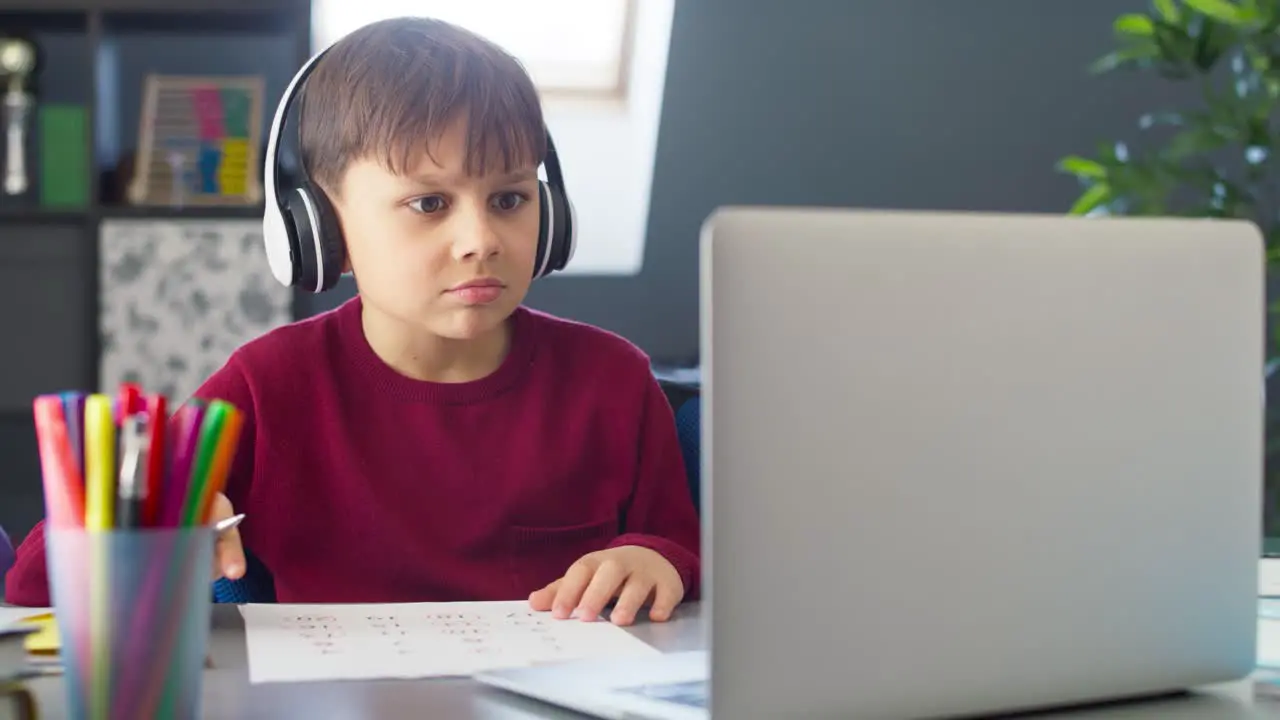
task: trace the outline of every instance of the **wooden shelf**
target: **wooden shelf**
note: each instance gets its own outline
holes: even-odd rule
[[[261,219],[263,215],[263,205],[242,207],[231,206],[187,207],[176,208],[160,206],[108,206],[98,209],[98,215],[104,219],[165,219],[169,220],[188,219]]]
[[[88,222],[93,218],[89,210],[26,209],[14,208],[12,209],[0,209],[0,239],[4,233],[4,225],[9,223],[40,224],[46,223],[67,224]]]
[[[38,12],[59,11],[99,12],[144,11],[162,12],[168,14],[190,12],[197,13],[215,11],[263,11],[309,9],[310,0],[0,0],[0,11]]]
[[[67,109],[84,108],[83,133],[88,187],[81,208],[67,205],[73,194],[45,195],[40,179],[41,135],[30,133],[27,161],[32,173],[34,196],[24,205],[0,205],[0,303],[18,310],[0,316],[0,330],[23,341],[25,352],[0,364],[0,409],[29,407],[30,397],[52,388],[98,388],[103,353],[102,316],[110,307],[105,269],[110,257],[103,248],[103,229],[116,220],[235,220],[261,224],[263,206],[132,206],[124,200],[134,167],[145,80],[149,73],[178,76],[261,75],[264,80],[263,134],[288,81],[311,54],[311,0],[0,0],[0,29],[32,38],[43,55],[32,83],[37,107],[60,108],[51,121],[67,128]],[[0,461],[11,461],[0,442]],[[79,143],[80,130],[64,136]],[[0,498],[11,490],[0,480]],[[39,207],[46,196],[53,205]],[[116,226],[117,235],[130,229]]]

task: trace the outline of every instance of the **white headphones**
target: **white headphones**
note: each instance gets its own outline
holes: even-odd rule
[[[307,61],[289,84],[276,110],[269,136],[265,159],[263,236],[267,258],[272,274],[280,283],[318,293],[331,289],[340,277],[344,260],[345,246],[337,216],[324,192],[311,181],[304,167],[300,169],[301,181],[297,188],[282,188],[278,185],[279,147],[287,113],[304,81],[321,57],[327,52],[327,48]],[[565,189],[555,147],[548,132],[547,138],[548,152],[543,164],[548,180],[539,182],[540,224],[534,278],[542,277],[565,268],[573,256],[576,244],[576,214]]]

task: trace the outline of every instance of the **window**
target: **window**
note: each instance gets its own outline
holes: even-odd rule
[[[356,28],[381,19],[403,15],[430,16],[465,27],[502,46],[522,62],[544,96],[566,95],[620,97],[626,93],[632,43],[634,0],[361,0],[318,0],[312,6],[316,48],[325,47]]]

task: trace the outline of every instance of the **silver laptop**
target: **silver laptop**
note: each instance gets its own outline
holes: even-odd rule
[[[703,465],[709,664],[703,658],[681,654],[628,664],[625,676],[606,664],[514,671],[488,681],[555,702],[606,717],[705,717],[708,704],[716,717],[836,716],[925,718],[1045,708],[1164,693],[1246,676],[1255,664],[1263,425],[1264,247],[1255,227],[1239,222],[728,207],[707,220],[702,241]],[[645,710],[620,709],[627,702],[639,695]]]

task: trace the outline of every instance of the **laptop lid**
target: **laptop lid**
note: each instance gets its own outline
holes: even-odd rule
[[[704,224],[701,261],[705,539],[713,713],[725,717],[850,713],[864,717],[956,715],[1059,705],[1160,692],[1240,677],[1254,667],[1261,501],[1264,262],[1260,233],[1246,222],[891,212],[798,208],[724,208]]]

